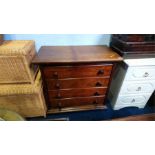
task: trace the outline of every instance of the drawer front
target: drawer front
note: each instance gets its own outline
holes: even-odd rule
[[[155,79],[155,66],[151,66],[153,67],[129,67],[125,80],[144,80],[151,79]]]
[[[147,102],[150,96],[151,95],[132,95],[128,96],[127,95],[123,96],[120,96],[117,101],[116,104],[117,105],[128,105],[132,106],[141,105],[145,105]]]
[[[114,110],[118,110],[126,107],[133,107],[144,108],[146,106],[144,104],[140,105],[142,104],[133,105],[135,106],[131,105],[133,106],[129,105],[125,104],[127,105],[114,105],[113,108]]]
[[[123,85],[120,92],[122,94],[130,93],[128,94],[132,93],[131,94],[137,93],[141,94],[139,93],[152,93],[154,91],[155,87],[155,81],[151,81],[141,82],[137,81],[139,82],[126,82],[126,80],[123,84]]]
[[[95,87],[107,87],[109,82],[109,78],[76,78],[74,79],[67,79],[51,80],[53,79],[46,80],[47,85],[48,89],[48,90],[63,89],[76,88],[80,88]]]
[[[51,99],[53,98],[58,99],[65,98],[80,97],[96,96],[105,95],[107,88],[84,88],[82,89],[66,89],[54,90],[48,91],[48,94]]]
[[[76,66],[66,66],[60,67],[62,66],[58,67],[51,67],[49,66],[45,67],[44,66],[43,73],[45,77],[46,78],[59,79],[68,78],[72,78],[89,77],[94,77],[98,76],[99,77],[110,76],[112,68],[112,64],[107,64],[109,65],[98,65],[94,66],[92,65]]]
[[[59,99],[50,99],[50,104],[51,108],[57,108],[59,109],[69,107],[85,106],[86,105],[95,105],[93,106],[103,105],[104,100],[104,96],[100,96],[98,97],[83,97],[77,98],[79,97],[75,98]]]

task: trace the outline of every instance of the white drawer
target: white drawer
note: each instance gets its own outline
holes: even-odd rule
[[[155,79],[153,82],[153,80],[151,81],[135,81],[137,82],[133,81],[129,82],[128,81],[124,81],[123,85],[120,91],[120,94],[132,94],[139,93],[137,94],[146,93],[150,93],[152,94],[155,88]]]
[[[147,66],[145,67],[129,67],[126,75],[125,80],[142,80],[155,79],[155,66],[151,66],[147,67]]]
[[[152,94],[142,95],[137,95],[133,94],[135,95],[131,94],[133,95],[120,95],[117,100],[116,103],[117,107],[119,105],[128,105],[132,106],[141,105],[145,105],[146,104],[148,100],[151,95]]]
[[[129,105],[116,105],[112,108],[115,110],[117,110],[127,107],[133,107],[144,108],[146,106],[144,105],[137,105],[133,106]]]

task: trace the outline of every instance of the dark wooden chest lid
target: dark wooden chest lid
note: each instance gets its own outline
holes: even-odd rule
[[[135,34],[131,35],[112,35],[110,43],[110,47],[115,51],[125,58],[134,57],[134,56],[139,57],[146,57],[144,58],[151,57],[155,57],[155,42],[154,35],[138,35]]]
[[[138,43],[143,42],[155,42],[155,34],[113,34],[112,37],[114,37],[125,42],[131,42],[129,43],[136,42],[140,42]]]

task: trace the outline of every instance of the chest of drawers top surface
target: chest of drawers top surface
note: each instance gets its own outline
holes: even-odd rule
[[[43,64],[48,63],[52,64],[59,63],[65,63],[63,64],[70,63],[75,63],[100,62],[120,61],[123,59],[118,54],[106,46],[42,46],[38,53],[33,60],[32,63],[37,64]]]

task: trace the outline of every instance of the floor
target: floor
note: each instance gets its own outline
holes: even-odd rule
[[[134,115],[120,118],[112,119],[112,121],[155,121],[155,113],[148,113],[150,114],[146,114]]]
[[[109,120],[113,119],[118,118],[135,115],[144,114],[154,113],[155,111],[155,107],[153,106],[151,101],[144,107],[146,108],[140,109],[136,107],[131,107],[125,108],[118,110],[113,110],[111,107],[111,106],[107,100],[106,104],[108,108],[103,110],[96,110],[86,111],[78,112],[74,112],[59,114],[53,114],[47,115],[47,117],[46,118],[42,117],[30,118],[27,120],[34,121],[52,121],[56,120],[65,121],[67,120],[72,121],[94,121]]]

